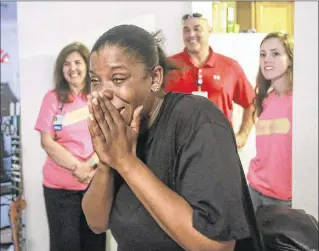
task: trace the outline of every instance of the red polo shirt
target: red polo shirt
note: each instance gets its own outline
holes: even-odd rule
[[[202,91],[208,92],[208,98],[216,104],[224,113],[231,122],[233,107],[233,101],[244,108],[248,108],[253,102],[255,95],[254,89],[249,82],[242,68],[235,60],[220,54],[214,53],[211,47],[210,49],[210,54],[208,59],[204,65],[200,68],[197,68],[191,61],[190,57],[186,50],[178,54],[174,55],[170,58],[180,69],[180,71],[173,71],[168,74],[166,81],[165,91],[168,92],[192,93],[194,91],[198,91],[198,86],[197,82],[198,78],[198,70],[201,69],[201,73],[203,82],[201,86]]]

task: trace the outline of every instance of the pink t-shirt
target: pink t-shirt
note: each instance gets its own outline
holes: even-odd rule
[[[73,102],[68,104],[63,104],[62,110],[60,102],[57,99],[56,93],[53,91],[49,91],[43,98],[42,104],[35,127],[35,129],[41,132],[49,132],[56,136],[56,142],[63,146],[67,150],[80,160],[85,161],[89,159],[94,152],[86,118],[62,127],[62,130],[58,131],[54,131],[53,126],[53,122],[54,116],[58,114],[69,115],[86,107],[87,107],[87,101],[80,96],[73,96]],[[83,190],[87,188],[87,184],[81,183],[72,175],[71,171],[58,165],[48,156],[43,168],[43,183],[46,187],[73,190]]]
[[[263,194],[270,197],[283,200],[291,200],[292,196],[292,93],[284,96],[278,96],[273,92],[264,100],[263,107],[263,111],[256,124],[256,146],[257,154],[255,158],[251,160],[248,175],[248,180],[251,187]]]

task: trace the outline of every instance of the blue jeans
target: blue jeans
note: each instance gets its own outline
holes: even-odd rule
[[[290,207],[292,206],[291,200],[281,200],[269,197],[262,194],[251,187],[249,186],[250,195],[251,197],[255,212],[256,212],[259,206],[266,205],[280,205]]]

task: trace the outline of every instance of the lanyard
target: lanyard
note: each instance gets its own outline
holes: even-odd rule
[[[197,83],[198,91],[199,92],[203,91],[202,90],[203,79],[202,76],[202,69],[198,69]]]
[[[58,105],[58,108],[60,111],[59,110],[53,118],[53,128],[56,133],[56,131],[60,131],[62,130],[64,115],[62,113],[63,108],[63,104],[61,101]]]
[[[58,105],[58,110],[57,110],[55,115],[58,115],[59,116],[63,115],[63,110],[64,104],[61,102],[59,102]]]
[[[60,101],[58,107],[60,110],[61,113],[63,109],[63,103],[61,102]]]

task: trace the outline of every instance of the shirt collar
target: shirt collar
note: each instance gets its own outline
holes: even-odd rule
[[[209,56],[207,60],[203,66],[203,68],[205,67],[209,67],[211,68],[215,66],[215,54],[212,48],[210,46],[209,48]],[[183,53],[183,58],[185,59],[186,63],[193,66],[194,67],[195,67],[192,62],[191,59],[191,58],[186,49],[185,47]]]

